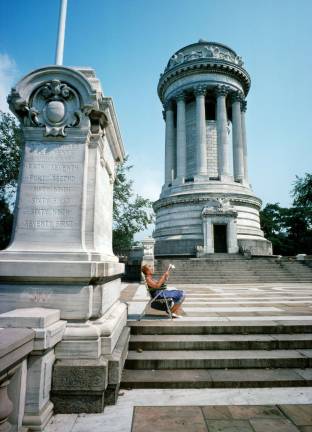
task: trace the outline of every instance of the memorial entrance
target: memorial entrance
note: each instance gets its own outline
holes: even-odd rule
[[[215,224],[213,225],[214,243],[214,252],[217,253],[227,253],[227,225],[223,224]]]

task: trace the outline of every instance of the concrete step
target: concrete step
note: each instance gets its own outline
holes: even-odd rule
[[[140,349],[144,351],[153,350],[245,350],[250,350],[305,349],[312,349],[312,334],[300,334],[294,335],[284,334],[266,335],[268,334],[250,335],[182,335],[132,335],[130,339],[129,349],[134,351]]]
[[[266,334],[312,334],[312,316],[310,321],[294,321],[290,322],[286,320],[284,321],[241,321],[230,322],[226,321],[192,322],[175,321],[167,320],[155,322],[149,320],[143,321],[128,321],[127,325],[131,328],[131,335],[139,334],[150,335],[214,335],[231,334],[235,335]]]
[[[133,370],[125,369],[123,372],[121,386],[123,388],[244,388],[267,387],[296,387],[312,386],[312,369],[291,369],[285,368],[276,370],[256,369],[231,369],[227,370],[221,369],[190,369],[168,370]]]
[[[126,369],[202,369],[211,368],[215,369],[232,368],[303,368],[312,367],[312,350],[272,350],[268,351],[260,350],[219,350],[215,351],[197,350],[188,351],[178,350],[173,351],[145,351],[141,352],[133,351],[129,351],[125,366]]]

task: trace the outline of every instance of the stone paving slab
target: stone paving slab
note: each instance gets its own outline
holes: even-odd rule
[[[165,406],[144,406],[134,408],[133,420],[131,432],[149,432],[151,429],[154,432],[178,432],[182,431],[189,432],[288,432],[309,431],[312,426],[312,405],[290,405],[270,406],[266,405],[252,406],[233,405],[223,406],[213,406],[175,406],[171,407]]]

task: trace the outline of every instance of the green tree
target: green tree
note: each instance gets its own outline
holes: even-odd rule
[[[306,173],[304,177],[300,178],[299,176],[296,176],[296,180],[294,182],[294,186],[292,191],[292,195],[294,198],[293,205],[297,207],[312,207],[312,174]]]
[[[312,175],[307,173],[303,178],[297,176],[291,194],[294,198],[293,205],[289,208],[280,207],[279,203],[271,204],[267,204],[260,214],[261,225],[266,238],[272,242],[273,250],[274,254],[289,255],[294,255],[298,253],[303,253],[312,254]]]
[[[0,249],[6,248],[9,242],[12,228],[13,218],[11,208],[14,202],[17,184],[22,145],[23,141],[22,132],[20,126],[13,115],[0,111]]]
[[[149,224],[153,222],[154,217],[152,211],[152,203],[150,200],[134,194],[133,189],[133,181],[129,179],[129,172],[133,166],[127,164],[128,157],[126,157],[123,163],[119,164],[117,168],[116,177],[114,186],[113,205],[113,249],[116,254],[120,254],[124,251],[130,248],[133,243],[134,234],[147,228]]]

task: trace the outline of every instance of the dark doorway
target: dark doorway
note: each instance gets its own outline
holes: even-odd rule
[[[226,234],[227,229],[227,225],[223,224],[215,224],[213,225],[214,231],[214,252],[217,253],[227,253],[227,232]]]

